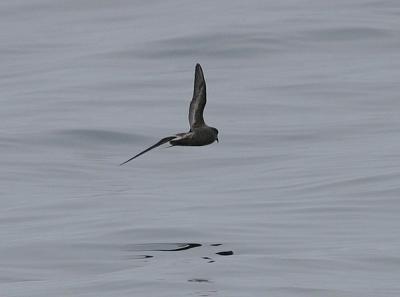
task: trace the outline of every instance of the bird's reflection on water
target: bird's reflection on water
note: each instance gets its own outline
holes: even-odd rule
[[[184,251],[192,249],[207,246],[199,243],[149,243],[147,244],[132,244],[124,246],[123,250],[131,252],[171,252]],[[221,256],[230,256],[234,254],[234,252],[230,250],[226,251],[212,251],[213,254]],[[154,255],[136,255],[128,258],[132,259],[143,259],[154,258]],[[216,261],[212,257],[208,255],[209,256],[201,256],[201,258],[208,261],[208,263],[212,263]],[[223,246],[219,243],[215,243],[213,244],[208,244],[208,246],[213,248]]]

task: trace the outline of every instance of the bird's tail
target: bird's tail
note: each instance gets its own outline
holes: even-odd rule
[[[122,165],[132,160],[149,151],[161,145],[166,143],[175,138],[177,137],[175,136],[170,136],[162,139],[158,142],[150,147],[141,152],[124,162],[119,165]]]

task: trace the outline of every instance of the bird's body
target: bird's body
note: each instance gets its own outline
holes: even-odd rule
[[[218,143],[218,131],[216,128],[206,125],[203,117],[203,113],[206,103],[206,85],[202,69],[199,63],[197,64],[195,70],[194,88],[193,97],[190,104],[189,113],[189,119],[190,129],[188,132],[178,133],[173,136],[165,137],[155,144],[126,161],[120,164],[120,166],[157,147],[168,142],[172,146],[201,146],[210,144],[217,140]]]
[[[189,146],[200,146],[207,145],[212,143],[217,139],[215,139],[217,132],[210,127],[198,127],[200,128],[195,128],[190,131],[186,133],[180,133],[176,134],[176,138],[173,139],[168,142],[172,145]]]

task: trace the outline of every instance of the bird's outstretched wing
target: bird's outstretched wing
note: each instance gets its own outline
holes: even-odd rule
[[[190,104],[189,113],[189,119],[190,129],[205,126],[204,118],[203,117],[203,113],[206,103],[206,85],[202,69],[200,64],[196,64],[195,72],[194,85],[193,97]]]
[[[163,144],[168,142],[173,139],[177,137],[175,136],[170,136],[162,139],[158,142],[150,147],[139,153],[133,157],[122,163],[119,165],[122,165],[132,160],[149,151]]]

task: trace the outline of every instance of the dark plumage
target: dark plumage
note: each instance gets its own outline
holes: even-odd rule
[[[217,140],[218,143],[218,131],[216,128],[207,126],[203,118],[203,114],[206,103],[206,85],[202,69],[200,64],[196,64],[195,73],[193,97],[190,104],[188,119],[189,117],[190,130],[185,133],[180,133],[162,139],[158,142],[119,165],[122,165],[157,147],[168,142],[172,146],[201,146],[210,144]]]

